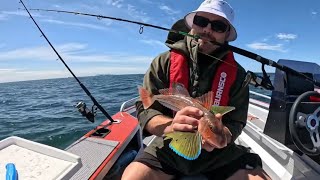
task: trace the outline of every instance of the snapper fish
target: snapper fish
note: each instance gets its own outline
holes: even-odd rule
[[[203,140],[215,147],[220,148],[226,146],[227,142],[227,138],[225,137],[225,133],[231,133],[227,128],[223,126],[222,122],[215,117],[215,114],[219,113],[223,115],[235,109],[234,107],[228,106],[213,106],[213,97],[214,93],[210,91],[202,96],[195,98],[191,98],[187,90],[182,84],[178,83],[174,83],[171,88],[163,89],[159,90],[160,95],[153,95],[147,90],[142,87],[139,87],[139,92],[140,98],[145,109],[149,108],[156,100],[164,106],[174,111],[179,111],[185,107],[190,106],[195,107],[203,111],[203,115],[200,119],[197,129],[193,132],[185,132],[175,131],[165,134],[164,133],[165,139],[172,139],[169,146],[175,153],[184,158],[188,160],[194,160],[198,158],[201,152]]]

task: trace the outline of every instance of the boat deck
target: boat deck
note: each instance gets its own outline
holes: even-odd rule
[[[82,137],[82,138],[78,140],[72,144],[67,148],[65,150],[76,155],[80,156],[82,162],[86,166],[82,166],[81,169],[76,172],[69,180],[89,179],[91,176],[98,168],[102,163],[111,153],[117,146],[119,143],[118,141],[106,140],[97,138],[89,137]]]

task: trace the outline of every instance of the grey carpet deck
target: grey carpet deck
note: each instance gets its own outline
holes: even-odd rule
[[[77,141],[69,146],[66,150],[67,151],[81,157],[82,165],[81,169],[75,174],[73,175],[71,179],[77,180],[84,179],[88,179],[111,152],[112,152],[119,142],[115,141],[112,141],[88,137],[90,138],[82,138]]]

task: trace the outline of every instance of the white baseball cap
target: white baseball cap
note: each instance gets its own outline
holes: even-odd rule
[[[226,2],[222,0],[205,0],[199,7],[198,9],[186,15],[184,19],[187,26],[191,29],[193,22],[194,17],[197,12],[205,12],[213,14],[220,16],[224,18],[229,22],[230,26],[230,33],[228,39],[227,37],[227,41],[233,41],[237,38],[237,34],[235,29],[233,25],[234,16],[234,12],[231,6]]]

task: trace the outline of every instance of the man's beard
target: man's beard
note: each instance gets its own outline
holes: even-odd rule
[[[214,39],[205,33],[200,33],[202,34],[196,34],[201,37],[200,38],[194,41],[196,41],[196,42],[199,46],[199,51],[206,54],[209,54],[215,51],[218,47],[218,46],[213,44],[212,42],[216,41],[215,37]]]
[[[202,39],[204,41],[210,42],[211,41],[216,41],[216,39],[215,38],[210,36],[206,33],[200,33],[196,35],[201,37],[199,38]]]

